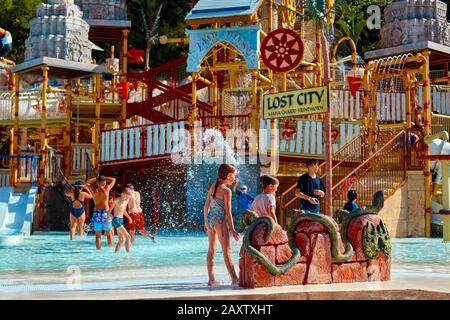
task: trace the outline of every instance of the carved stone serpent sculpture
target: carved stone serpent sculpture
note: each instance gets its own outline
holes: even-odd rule
[[[285,263],[282,266],[278,267],[271,262],[265,255],[252,246],[251,242],[253,235],[253,233],[258,225],[262,224],[266,224],[268,227],[265,240],[268,241],[276,228],[276,224],[272,218],[268,217],[260,217],[254,212],[250,210],[246,210],[241,220],[240,233],[247,229],[243,241],[244,247],[247,252],[264,266],[267,270],[269,272],[274,275],[282,274],[286,272],[291,268],[299,261],[301,254],[295,243],[295,237],[289,237],[289,246],[293,253],[291,258]]]
[[[252,246],[251,241],[255,230],[257,226],[263,223],[267,225],[268,229],[266,235],[266,241],[269,241],[272,234],[276,229],[276,225],[272,218],[268,217],[260,217],[253,211],[247,210],[241,220],[240,232],[242,232],[248,227],[243,240],[245,250],[265,267],[267,271],[274,275],[285,273],[297,263],[301,257],[301,253],[295,242],[295,232],[298,225],[303,222],[307,221],[318,222],[323,224],[328,229],[332,246],[331,251],[333,258],[340,262],[348,261],[353,256],[353,249],[350,243],[346,243],[346,250],[344,254],[341,253],[339,249],[339,240],[340,236],[336,226],[332,219],[324,215],[310,214],[302,214],[295,219],[293,223],[291,223],[287,231],[289,246],[292,252],[292,257],[285,263],[282,266],[278,267],[271,262],[265,255]]]
[[[382,220],[377,227],[370,220],[364,228],[362,237],[364,253],[368,259],[374,259],[377,255],[379,251],[382,251],[385,255],[389,257],[391,253],[391,241],[386,226]],[[384,191],[380,190],[374,194],[372,201],[372,206],[358,209],[352,212],[349,212],[345,210],[337,210],[335,213],[334,218],[340,225],[341,238],[344,242],[348,242],[347,233],[350,222],[356,217],[366,215],[377,215],[384,205]]]

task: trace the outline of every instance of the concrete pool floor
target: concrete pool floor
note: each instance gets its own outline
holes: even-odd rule
[[[249,300],[253,299],[260,300],[373,300],[390,300],[394,299],[403,300],[450,300],[450,274],[399,274],[393,273],[389,282],[354,283],[345,284],[313,285],[252,289],[234,288],[226,284],[213,287],[208,287],[204,281],[204,275],[191,277],[189,282],[184,279],[174,277],[157,281],[138,279],[116,282],[107,281],[97,282],[96,285],[82,284],[82,289],[69,289],[60,284],[48,285],[32,285],[5,291],[5,286],[0,285],[0,299],[20,299],[77,300],[82,299],[93,300],[150,299],[227,300],[236,299]]]

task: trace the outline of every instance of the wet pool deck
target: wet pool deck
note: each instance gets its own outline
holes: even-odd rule
[[[403,273],[399,274],[394,273],[390,282],[355,283],[345,284],[313,285],[252,289],[234,288],[227,284],[209,287],[203,282],[204,276],[191,278],[192,282],[188,282],[184,279],[178,278],[156,280],[145,280],[122,282],[103,282],[102,286],[92,287],[88,289],[74,290],[53,288],[44,286],[31,286],[22,290],[13,292],[5,292],[0,285],[0,299],[38,299],[61,300],[84,299],[92,300],[148,299],[175,299],[204,300],[208,299],[219,300],[238,299],[247,300],[251,299],[264,300],[359,300],[375,299],[384,300],[398,299],[405,300],[418,300],[429,299],[450,300],[450,274],[419,274],[413,273],[407,274]]]

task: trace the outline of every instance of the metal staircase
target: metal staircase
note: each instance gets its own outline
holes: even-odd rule
[[[389,140],[373,154],[363,161],[362,155],[364,154],[363,136],[356,137],[343,147],[337,151],[333,158],[333,181],[332,196],[333,210],[342,209],[347,200],[346,197],[347,192],[350,188],[355,189],[358,193],[358,204],[361,206],[371,204],[373,194],[379,190],[385,190],[385,198],[391,196],[395,191],[401,187],[406,179],[407,164],[409,156],[406,142],[407,134],[405,131],[400,131]],[[292,209],[299,209],[300,205],[300,199],[295,196],[295,191],[296,185],[293,185],[282,194],[279,198],[279,209],[280,221],[285,221]],[[354,167],[346,165],[351,161],[359,161],[360,164]],[[319,166],[321,173],[324,168],[324,162]],[[324,202],[322,199],[321,207],[323,208]],[[324,178],[325,174],[321,174],[321,178]]]
[[[127,117],[138,115],[155,123],[186,119],[187,110],[192,104],[192,99],[191,95],[192,89],[192,81],[185,82],[189,76],[186,72],[186,56],[149,70],[144,72],[128,73],[126,78],[131,82],[140,82],[145,84],[146,92],[141,102],[127,102]],[[213,107],[207,103],[197,100],[197,106],[200,116],[207,116],[212,114]],[[197,80],[197,91],[208,86],[204,83]],[[170,105],[166,110],[161,110],[161,106]]]

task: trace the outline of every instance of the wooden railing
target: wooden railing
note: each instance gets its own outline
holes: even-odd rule
[[[63,154],[59,152],[48,152],[46,158],[45,171],[44,176],[46,181],[50,183],[53,183],[59,180],[60,174],[61,176],[60,170],[63,159]]]
[[[363,119],[364,115],[362,111],[363,93],[362,91],[357,91],[354,96],[351,95],[349,90],[343,89],[335,89],[331,91],[331,102],[332,118],[337,119],[354,119],[358,120]],[[405,93],[399,92],[377,92],[377,121],[402,122],[406,120],[406,97]]]
[[[450,116],[443,115],[439,114],[432,114],[431,127],[432,125],[432,134],[434,134],[438,133],[442,131],[446,131],[450,133]]]
[[[279,142],[279,151],[281,155],[314,157],[318,159],[324,159],[325,155],[325,148],[323,136],[323,120],[313,120],[303,119],[294,121],[295,135],[289,140],[283,136],[284,126],[282,122],[276,119],[275,126],[278,130]],[[341,121],[337,126],[338,133],[336,138],[332,143],[332,148],[334,154],[355,137],[359,136],[361,132],[361,123],[358,121]],[[260,137],[259,146],[260,152],[270,152],[271,138],[271,124],[270,120],[260,120]]]
[[[18,169],[17,176],[19,183],[29,183],[27,182],[33,183],[37,182],[39,178],[39,159],[40,155],[35,153],[29,152],[21,152],[19,156],[18,163]]]
[[[0,169],[0,187],[5,187],[10,186],[10,178],[11,174],[9,169]]]
[[[405,131],[401,131],[381,148],[332,187],[333,199],[333,210],[342,209],[347,199],[347,191],[354,188],[358,194],[358,206],[371,205],[372,198],[374,193],[380,190],[385,190],[385,197],[389,197],[400,187],[406,178],[406,170],[407,142],[406,144],[407,135]]]
[[[174,121],[153,125],[140,126],[123,129],[107,130],[103,131],[101,137],[102,141],[101,160],[101,164],[141,159],[170,155],[174,147],[179,143],[184,146],[184,138],[185,121]]]
[[[32,90],[30,91],[21,91],[19,98],[19,120],[37,120],[41,119],[41,95],[40,91]],[[64,100],[64,95],[57,93],[48,94],[46,109],[47,111],[47,119],[61,119],[66,117],[66,112],[62,106],[61,102]],[[12,120],[14,112],[14,105],[15,93],[12,91],[4,91],[0,93],[0,120]]]
[[[93,144],[72,144],[72,173],[76,175],[80,175],[85,174],[86,170],[88,169],[87,164],[88,164],[87,159],[92,160],[92,156],[94,147]]]
[[[333,156],[333,183],[337,183],[350,172],[353,170],[354,166],[348,166],[352,163],[360,163],[363,159],[363,135],[358,135],[348,142],[349,143],[340,148]],[[280,217],[282,217],[281,221],[287,221],[286,218],[292,209],[300,209],[300,198],[295,196],[296,183],[280,195],[278,204]],[[319,172],[322,179],[325,175],[325,162],[322,162],[319,167]]]
[[[432,111],[438,113],[442,115],[450,115],[450,86],[446,85],[447,86],[439,85],[431,85],[431,93]],[[422,100],[420,99],[422,95],[422,91],[420,89],[419,94],[420,94],[419,101],[420,105]]]

